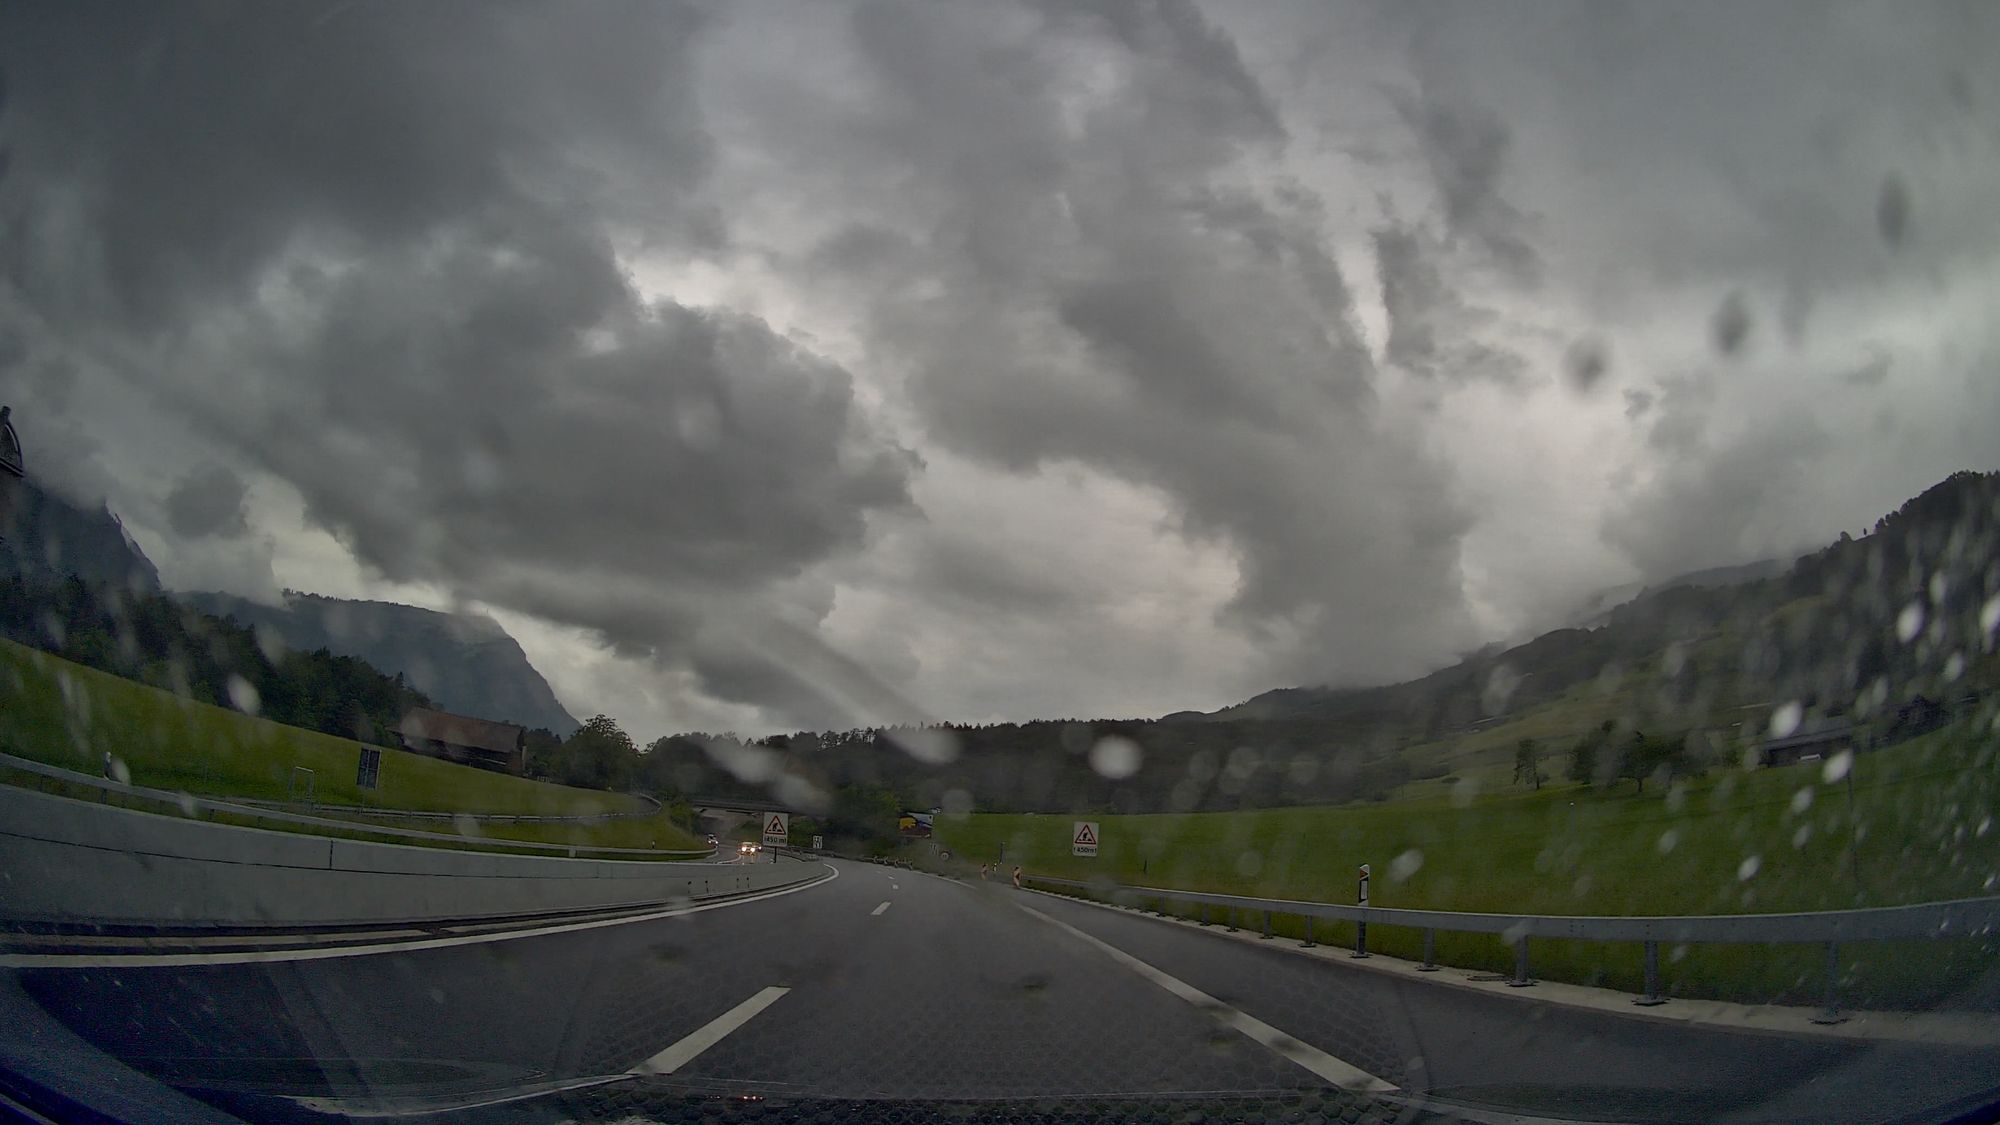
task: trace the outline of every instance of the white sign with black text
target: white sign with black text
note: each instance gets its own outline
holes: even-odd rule
[[[789,842],[788,813],[770,813],[765,815],[763,829],[763,842],[768,845],[785,845]]]

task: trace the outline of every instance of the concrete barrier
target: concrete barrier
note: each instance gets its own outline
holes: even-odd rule
[[[721,897],[798,883],[824,873],[820,864],[794,861],[763,865],[581,859],[483,853],[335,839],[190,820],[0,786],[0,917],[25,922],[228,928],[366,924],[512,917]]]

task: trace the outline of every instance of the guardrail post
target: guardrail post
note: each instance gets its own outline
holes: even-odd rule
[[[1645,941],[1644,946],[1644,995],[1632,1001],[1637,1006],[1655,1006],[1666,1003],[1667,999],[1659,990],[1659,966],[1658,945],[1657,941]]]
[[[1429,927],[1423,931],[1423,960],[1416,971],[1423,972],[1436,972],[1439,968],[1435,961],[1435,929]]]
[[[1213,923],[1213,908],[1208,904],[1203,904],[1201,911],[1201,920],[1200,925],[1203,927],[1210,927]]]
[[[1315,946],[1313,929],[1314,925],[1314,919],[1312,915],[1304,915],[1304,938],[1300,944],[1300,948],[1311,948]]]
[[[1830,1025],[1845,1022],[1847,1017],[1840,1012],[1838,1002],[1839,961],[1837,942],[1828,941],[1826,946],[1827,950],[1827,971],[1825,1004],[1822,1010],[1811,1019],[1814,1024]]]
[[[1363,921],[1357,921],[1357,933],[1355,951],[1349,956],[1354,959],[1364,959],[1370,956],[1367,950],[1366,938],[1367,932],[1367,923]]]
[[[1516,968],[1514,978],[1508,982],[1510,987],[1529,987],[1535,983],[1529,976],[1528,947],[1528,939],[1525,935],[1516,940]]]
[[[1267,910],[1263,912],[1263,931],[1261,936],[1262,940],[1269,940],[1273,938],[1271,912]]]
[[[1237,914],[1236,908],[1229,907],[1225,909],[1225,916],[1227,932],[1238,932],[1238,927],[1236,922]]]

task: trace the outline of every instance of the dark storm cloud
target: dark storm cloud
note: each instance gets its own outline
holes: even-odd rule
[[[823,246],[815,261],[856,260],[852,281],[870,297],[877,342],[912,372],[911,392],[935,439],[1003,467],[1079,461],[1165,493],[1190,535],[1229,543],[1242,573],[1232,617],[1268,642],[1277,674],[1342,679],[1413,666],[1467,634],[1457,552],[1467,521],[1445,476],[1382,410],[1372,357],[1355,324],[1351,291],[1328,247],[1323,202],[1311,191],[1285,181],[1261,191],[1240,184],[1241,162],[1276,158],[1285,138],[1262,91],[1221,32],[1184,4],[1120,4],[1116,19],[1067,11],[1020,26],[978,24],[979,6],[870,5],[852,26],[873,80],[868,119],[920,123],[850,157],[862,168],[904,184],[925,207],[869,218]],[[899,266],[888,275],[862,264],[892,245]],[[1375,640],[1366,657],[1344,639],[1365,634]],[[901,223],[902,238],[863,234]]]
[[[1496,114],[1468,98],[1442,96],[1427,84],[1419,93],[1396,97],[1396,105],[1415,136],[1441,202],[1446,226],[1451,235],[1482,247],[1515,283],[1532,286],[1541,280],[1541,257],[1527,239],[1528,218],[1503,194],[1502,180],[1507,168],[1511,138],[1508,128]]]
[[[1447,282],[1437,260],[1441,250],[1423,232],[1402,226],[1387,226],[1374,231],[1373,239],[1383,307],[1389,327],[1383,355],[1391,362],[1424,377],[1461,382],[1483,380],[1518,388],[1525,384],[1526,366],[1519,356],[1479,342],[1474,333],[1495,319],[1492,313],[1475,309]]]
[[[241,478],[226,467],[211,464],[192,471],[180,480],[166,498],[166,511],[170,526],[176,534],[192,539],[213,536],[229,537],[243,534],[247,529],[245,502],[246,490]]]
[[[78,338],[86,356],[146,354],[146,370],[113,359],[127,380],[213,440],[288,481],[305,499],[308,516],[382,574],[600,631],[620,650],[704,670],[711,693],[832,721],[825,691],[781,669],[742,673],[754,661],[811,663],[806,632],[786,633],[787,652],[738,640],[770,632],[770,614],[825,612],[788,585],[803,569],[861,544],[866,512],[905,509],[913,459],[877,434],[855,405],[850,374],[748,316],[641,298],[613,250],[623,240],[691,256],[713,251],[727,238],[713,211],[692,201],[713,152],[689,83],[701,20],[689,6],[655,3],[592,6],[362,3],[15,7],[0,29],[12,97],[5,120],[19,145],[6,201],[7,280],[27,311],[14,324],[52,350]],[[222,480],[184,480],[168,505],[175,530],[200,535],[231,527]],[[728,659],[696,651],[712,640]]]

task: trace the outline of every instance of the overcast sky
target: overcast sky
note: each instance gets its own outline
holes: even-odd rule
[[[0,10],[0,381],[38,475],[77,498],[107,498],[173,586],[272,597],[282,587],[490,613],[511,629],[573,713],[607,712],[644,740],[671,731],[1140,715],[1225,705],[1276,685],[1384,683],[1555,624],[1600,589],[1810,547],[1872,520],[1956,468],[1999,469],[2000,8],[1991,4],[1229,3],[1004,2],[87,4],[61,0]]]

